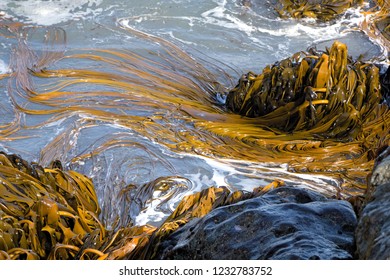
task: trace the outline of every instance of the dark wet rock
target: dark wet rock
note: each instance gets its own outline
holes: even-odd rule
[[[367,199],[365,203],[366,204],[361,213],[356,232],[357,254],[360,259],[390,259],[390,148],[388,148],[380,155],[370,180],[367,192]]]
[[[385,71],[383,66],[382,68],[383,70],[383,72],[380,77],[381,86],[383,98],[386,103],[386,104],[390,106],[390,68],[389,65]]]
[[[294,187],[281,187],[259,197],[215,209],[203,218],[193,220],[161,242],[155,258],[162,259],[349,259],[353,258],[354,246],[354,233],[357,223],[355,214],[349,202],[329,199],[312,191]]]
[[[371,188],[375,188],[378,186],[383,185],[387,183],[390,183],[390,147],[388,147],[382,151],[379,155],[375,164],[375,167],[372,175],[371,176],[370,182],[371,184]]]

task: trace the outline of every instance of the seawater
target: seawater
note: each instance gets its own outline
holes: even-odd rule
[[[299,21],[279,18],[268,1],[251,1],[251,6],[243,5],[242,1],[212,0],[199,1],[181,0],[151,1],[147,0],[84,0],[48,1],[32,0],[24,1],[2,0],[0,4],[1,17],[0,56],[0,74],[5,77],[0,80],[1,134],[0,149],[8,153],[17,153],[25,159],[46,166],[54,159],[59,159],[66,166],[89,176],[95,184],[103,212],[102,217],[108,225],[119,217],[123,224],[130,222],[138,224],[158,224],[169,214],[184,196],[208,187],[225,185],[234,190],[238,189],[251,190],[256,187],[265,185],[276,179],[318,190],[332,196],[340,191],[340,181],[323,175],[292,173],[287,171],[287,164],[246,160],[242,157],[229,157],[227,152],[221,156],[214,156],[219,144],[228,146],[227,140],[199,130],[206,122],[218,118],[224,95],[236,82],[241,75],[249,71],[260,72],[267,65],[312,47],[323,49],[330,46],[335,39],[348,45],[350,55],[356,58],[361,55],[368,60],[373,57],[388,57],[383,49],[356,29],[364,18],[358,9],[350,9],[340,18],[330,23],[320,24],[310,20]],[[114,75],[128,75],[125,81],[135,89],[83,81],[64,85],[60,76],[46,80],[28,76],[27,67],[35,67],[37,62],[48,61],[41,69],[71,69],[96,70]],[[142,186],[158,178],[171,178],[169,190],[154,189],[136,205],[118,196],[129,185]],[[53,103],[36,103],[28,99],[25,90],[27,84],[42,93],[54,90],[66,90],[70,95],[62,95]],[[109,59],[116,57],[105,50],[113,50],[129,54],[132,58],[115,66]],[[80,54],[101,56],[107,60],[81,59]],[[165,82],[157,80],[164,74],[173,82],[160,87]],[[16,72],[20,73],[15,82],[5,76]],[[178,90],[174,87],[182,82],[189,88]],[[91,113],[85,108],[99,108],[99,113]],[[188,104],[205,105],[204,109],[195,108]],[[200,73],[210,75],[204,81],[200,79]],[[199,123],[193,119],[198,117],[207,121]],[[79,98],[70,92],[83,92]],[[23,57],[31,62],[23,66]],[[16,103],[27,110],[18,110]],[[48,56],[40,61],[36,56]],[[130,92],[131,98],[121,96]],[[52,113],[53,107],[62,109]],[[142,86],[137,93],[137,83]],[[195,144],[187,142],[194,138]]]

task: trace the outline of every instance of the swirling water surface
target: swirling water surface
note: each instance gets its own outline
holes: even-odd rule
[[[211,186],[227,186],[232,189],[251,190],[277,179],[315,189],[331,196],[360,193],[365,179],[348,181],[360,172],[369,170],[371,165],[352,157],[359,153],[357,145],[349,144],[329,150],[330,157],[322,163],[317,152],[320,143],[275,134],[256,125],[255,120],[249,120],[226,112],[223,105],[226,92],[234,86],[240,76],[248,71],[260,72],[265,66],[311,47],[323,49],[336,40],[346,43],[353,58],[362,55],[368,60],[373,56],[385,61],[388,55],[385,49],[356,29],[364,18],[358,9],[351,9],[332,23],[322,24],[307,20],[303,21],[280,19],[268,1],[229,1],[225,0],[203,1],[175,0],[164,1],[114,0],[21,1],[3,0],[0,4],[0,100],[0,149],[6,152],[19,154],[25,159],[46,166],[56,159],[61,160],[64,166],[79,171],[93,179],[101,204],[103,220],[108,224],[119,218],[121,223],[157,224],[172,211],[183,196]],[[356,169],[348,173],[342,164],[355,159]],[[332,165],[335,160],[342,163]]]

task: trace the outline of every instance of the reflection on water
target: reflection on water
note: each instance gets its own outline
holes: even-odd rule
[[[10,153],[15,153],[46,166],[58,158],[66,167],[87,175],[94,181],[102,211],[102,218],[108,225],[120,218],[120,224],[136,223],[142,225],[148,222],[157,224],[172,211],[183,196],[214,185],[225,185],[234,190],[238,189],[251,190],[277,179],[315,189],[330,195],[346,195],[359,193],[365,184],[366,175],[372,168],[373,160],[363,153],[362,142],[341,143],[334,141],[323,142],[298,135],[277,134],[257,124],[255,119],[249,119],[227,112],[222,105],[225,95],[245,69],[253,67],[259,70],[266,64],[305,49],[315,40],[319,43],[342,37],[351,44],[353,54],[362,48],[353,47],[360,39],[368,55],[377,55],[380,48],[365,38],[360,38],[347,32],[359,18],[354,9],[349,18],[343,18],[330,26],[316,26],[309,22],[291,24],[288,20],[278,20],[270,8],[261,13],[240,5],[234,1],[201,1],[194,11],[192,1],[179,1],[183,9],[174,5],[176,1],[155,4],[166,7],[159,13],[147,1],[140,6],[134,7],[128,3],[137,1],[90,1],[76,6],[71,0],[66,7],[58,2],[28,1],[24,4],[5,1],[0,8],[8,13],[0,19],[0,82],[1,90],[0,149]],[[58,17],[46,17],[46,9],[63,11]],[[318,35],[326,30],[325,38]]]

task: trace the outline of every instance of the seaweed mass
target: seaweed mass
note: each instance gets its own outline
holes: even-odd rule
[[[5,18],[0,22],[2,35],[18,41],[18,48],[13,51],[11,73],[1,74],[0,79],[6,81],[13,119],[0,126],[0,138],[4,143],[29,137],[17,132],[27,128],[33,130],[78,116],[79,130],[96,126],[100,123],[127,128],[177,153],[194,153],[205,157],[267,163],[278,166],[285,163],[290,173],[320,174],[339,182],[338,191],[327,195],[343,199],[363,194],[376,157],[389,143],[390,112],[388,106],[389,69],[374,62],[349,57],[347,46],[336,40],[324,51],[312,48],[265,67],[260,74],[250,72],[242,76],[235,87],[227,88],[216,82],[216,76],[196,60],[174,45],[162,39],[125,27],[125,31],[146,41],[159,44],[165,51],[155,60],[124,50],[101,49],[66,52],[65,47],[66,34],[59,28],[45,28],[45,40],[50,49],[36,52],[30,48],[28,39],[42,29],[22,25]],[[96,157],[103,151],[117,146],[144,149],[141,144],[133,143],[120,134],[109,136],[104,141],[71,158],[69,166],[64,166],[59,154],[71,154],[74,147],[67,143],[71,131],[64,131],[53,138],[41,153],[40,163],[29,163],[17,155],[0,152],[0,259],[152,259],[161,241],[194,218],[203,217],[215,208],[263,195],[269,190],[286,184],[278,178],[269,178],[270,182],[250,191],[236,190],[223,186],[210,188],[185,196],[160,225],[136,225],[134,221],[115,221],[109,225],[107,216],[103,216],[97,193],[92,179],[68,167]],[[280,16],[300,18],[310,17],[329,21],[353,5],[360,5],[361,1],[329,1],[319,10],[317,1],[280,1],[276,9]],[[384,48],[388,47],[389,26],[388,5],[385,1],[377,1],[377,5],[367,12],[368,17],[375,15],[375,21],[363,23],[362,30],[368,35],[380,32]],[[154,180],[142,186],[126,185],[118,194],[130,199],[148,200],[151,191],[158,190],[170,197],[175,186],[168,177]],[[103,64],[102,69],[94,68],[68,67],[76,62],[83,66],[82,61]],[[23,121],[25,116],[42,116],[41,120],[33,124]],[[92,91],[87,87],[96,84],[103,86],[102,91]],[[225,95],[226,103],[218,102],[217,94]]]

